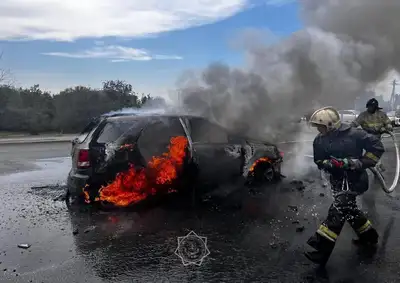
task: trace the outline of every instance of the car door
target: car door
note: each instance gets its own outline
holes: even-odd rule
[[[227,130],[203,118],[192,118],[189,120],[190,126],[190,134],[193,145],[194,157],[199,169],[199,180],[206,183],[225,182],[233,180],[241,175],[243,161],[242,146],[241,142],[239,140],[231,141],[229,139],[229,134]]]

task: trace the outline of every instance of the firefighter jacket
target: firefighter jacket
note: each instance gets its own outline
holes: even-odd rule
[[[390,128],[391,126],[391,121],[388,117],[385,112],[378,110],[372,114],[367,111],[362,112],[352,123],[351,125],[355,127],[361,126],[364,130],[371,134],[380,135],[382,127],[383,128]]]
[[[342,169],[333,169],[328,172],[331,174],[331,183],[334,189],[340,184],[343,179],[345,172],[347,176],[349,185],[352,189],[361,193],[368,189],[368,176],[365,169],[371,167],[375,166],[385,151],[382,143],[378,137],[372,135],[361,129],[352,127],[347,124],[342,124],[339,129],[329,132],[325,135],[320,134],[315,138],[313,143],[314,161],[318,166],[319,169],[322,169],[322,161],[331,159],[333,157],[340,159],[348,158],[349,159],[359,159],[363,165],[361,170],[353,171],[354,170],[345,171]],[[365,149],[365,154],[362,153]]]

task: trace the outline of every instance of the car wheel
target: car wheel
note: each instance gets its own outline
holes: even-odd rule
[[[253,175],[249,176],[247,181],[246,182],[247,184],[255,186],[259,186],[263,184],[273,182],[277,177],[277,172],[276,172],[271,164],[266,162],[264,162],[256,166]]]
[[[263,180],[266,182],[273,182],[271,181],[275,180],[275,172],[272,166],[266,166],[268,167],[264,170],[263,175]]]
[[[65,200],[67,208],[70,209],[73,202],[73,199],[70,192],[69,188],[67,188],[65,196]]]
[[[68,187],[65,196],[65,202],[68,209],[72,209],[74,205],[76,205],[84,202],[82,196],[73,196],[70,192],[69,188]]]

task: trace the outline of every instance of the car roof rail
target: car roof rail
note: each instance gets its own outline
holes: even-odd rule
[[[114,113],[112,114],[103,114],[99,117],[106,118],[113,117],[128,116],[134,116],[138,114],[134,113]]]

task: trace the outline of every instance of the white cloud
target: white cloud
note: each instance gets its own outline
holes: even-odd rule
[[[229,17],[247,8],[253,0],[123,0],[7,0],[0,0],[0,40],[11,40],[24,39],[33,40],[38,39],[47,40],[70,41],[80,38],[99,38],[108,36],[125,37],[139,37],[212,23]]]
[[[78,58],[82,59],[91,58],[104,59],[108,59],[112,62],[140,61],[159,60],[178,60],[183,59],[182,57],[173,55],[154,55],[143,49],[138,49],[116,45],[111,45],[107,46],[96,46],[91,49],[73,53],[63,52],[56,52],[42,53],[43,55],[64,57],[71,58]]]

